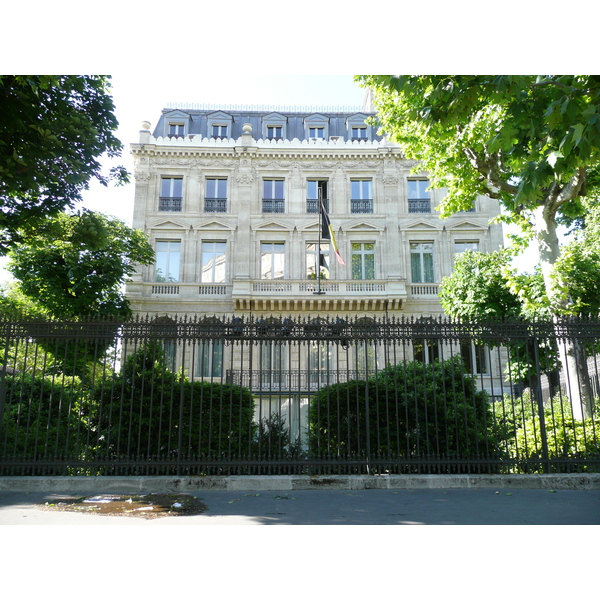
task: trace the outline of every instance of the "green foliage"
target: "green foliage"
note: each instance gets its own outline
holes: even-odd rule
[[[0,451],[6,457],[13,456],[19,458],[69,457],[80,458],[92,442],[93,429],[90,428],[90,408],[87,395],[79,379],[75,377],[36,376],[25,373],[12,374],[5,375],[6,399],[3,423],[3,437],[0,441]]]
[[[319,456],[339,452],[343,454],[361,454],[366,452],[367,415],[369,420],[370,449],[372,453],[416,457],[432,455],[460,458],[489,456],[496,451],[494,438],[491,434],[491,411],[486,394],[477,391],[473,378],[467,375],[460,357],[427,365],[419,362],[403,363],[388,366],[370,380],[355,380],[322,388],[310,406],[310,450]]]
[[[423,167],[433,174],[438,184],[449,188],[449,197],[444,200],[443,213],[467,208],[477,194],[491,195],[501,200],[509,211],[515,215],[537,206],[550,188],[565,187],[579,171],[596,165],[600,158],[600,79],[596,76],[381,76],[357,76],[362,85],[372,88],[379,122],[385,131],[404,147],[409,157],[423,161]],[[576,191],[572,198],[562,200],[567,203],[580,195]]]
[[[385,133],[401,145],[406,156],[420,161],[418,169],[430,172],[434,187],[445,187],[449,190],[440,207],[442,216],[468,209],[477,195],[485,195],[499,200],[503,209],[501,220],[518,225],[524,237],[536,236],[539,244],[544,284],[554,314],[565,314],[571,301],[567,285],[558,277],[549,277],[560,251],[555,231],[557,221],[563,219],[572,221],[585,216],[587,208],[583,198],[596,199],[599,189],[598,168],[600,164],[600,76],[493,76],[395,76],[379,75],[356,77],[362,85],[373,89],[377,120]]]
[[[92,178],[106,186],[111,179],[119,183],[128,182],[128,174],[123,167],[114,167],[108,175],[103,174],[99,158],[105,155],[111,158],[120,156],[123,146],[114,134],[118,126],[114,113],[114,105],[110,94],[110,76],[6,76],[0,77],[0,213],[0,255],[5,254],[17,241],[21,241],[36,229],[44,217],[54,215],[80,201]]]
[[[84,210],[79,215],[62,213],[54,217],[43,218],[36,231],[29,234],[24,242],[18,243],[11,251],[8,269],[18,281],[18,291],[42,311],[54,317],[63,318],[78,318],[84,316],[108,316],[126,319],[131,316],[129,304],[122,291],[122,284],[135,270],[135,263],[150,264],[154,261],[154,252],[143,232],[129,227],[119,220],[102,214]]]
[[[456,257],[455,266],[451,276],[443,279],[439,297],[444,310],[450,317],[474,321],[495,320],[499,321],[513,319],[521,317],[522,306],[518,297],[510,290],[510,283],[505,273],[510,264],[510,255],[505,251],[485,253],[466,251]]]
[[[292,439],[284,417],[273,412],[269,417],[262,418],[256,429],[252,453],[258,456],[265,457],[288,458],[301,458],[305,457],[300,438]]]
[[[576,459],[591,458],[600,459],[600,437],[597,432],[597,426],[593,417],[583,420],[574,419],[571,412],[569,403],[557,395],[553,400],[545,404],[543,412],[548,449],[548,456],[550,460],[563,459]],[[522,419],[518,419],[519,426],[515,428],[514,434],[508,438],[508,447],[510,454],[518,460],[523,470],[536,470],[543,469],[543,445],[539,412],[536,406],[533,410],[525,411]],[[574,463],[569,465],[570,469],[586,471],[599,468],[588,465]],[[596,398],[595,416],[599,415],[600,405]],[[554,465],[553,470],[562,470],[560,466]]]
[[[101,452],[113,455],[172,456],[180,446],[184,455],[204,454],[209,455],[231,454],[236,455],[248,452],[251,447],[253,435],[252,419],[254,408],[253,399],[248,389],[239,386],[201,381],[192,381],[168,369],[168,360],[160,344],[149,342],[127,358],[121,372],[115,376],[110,391],[104,388],[96,389],[93,396],[98,426],[102,439]]]

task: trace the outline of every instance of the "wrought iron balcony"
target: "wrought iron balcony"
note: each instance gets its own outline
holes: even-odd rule
[[[315,214],[319,212],[318,208],[319,208],[319,199],[306,199],[306,214]],[[322,199],[323,204],[326,211],[329,212],[329,208],[328,199]]]
[[[364,379],[373,374],[363,370],[354,370],[350,369],[330,370],[313,369],[302,370],[297,369],[293,370],[228,370],[226,374],[227,383],[247,387],[254,393],[300,392],[316,391],[324,386],[359,379]]]
[[[408,199],[408,213],[431,213],[431,199]]]
[[[351,199],[351,214],[373,214],[373,199]]]
[[[159,211],[172,212],[182,212],[182,197],[159,197]]]
[[[205,198],[205,206],[204,208],[205,212],[218,213],[223,213],[227,212],[227,198]]]
[[[285,213],[285,199],[263,199],[262,204],[262,213]]]

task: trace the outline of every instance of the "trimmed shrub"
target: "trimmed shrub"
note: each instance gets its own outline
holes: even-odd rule
[[[252,397],[248,389],[239,386],[202,381],[192,381],[168,369],[167,360],[160,344],[148,343],[126,359],[121,373],[115,376],[110,391],[105,388],[96,390],[95,395],[96,418],[102,441],[101,450],[111,455],[171,457],[180,450],[184,456],[197,455],[237,455],[250,453],[254,429],[252,421],[254,407]]]
[[[310,407],[310,450],[317,455],[345,455],[360,454],[366,451],[366,432],[369,432],[371,453],[392,456],[413,457],[442,456],[450,458],[469,458],[493,455],[496,451],[496,443],[491,431],[491,412],[487,395],[477,391],[473,377],[467,374],[459,356],[448,360],[427,365],[419,362],[414,362],[389,365],[369,380],[355,380],[322,388]]]
[[[90,408],[87,394],[78,377],[54,376],[36,376],[26,373],[18,373],[14,375],[6,374],[5,379],[6,398],[5,402],[0,453],[4,458],[80,458],[90,444]]]

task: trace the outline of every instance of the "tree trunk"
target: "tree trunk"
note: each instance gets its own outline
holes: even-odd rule
[[[592,416],[592,394],[585,352],[580,340],[566,335],[563,340],[557,335],[557,342],[559,350],[559,357],[562,368],[562,373],[571,403],[574,418],[580,420]],[[536,235],[539,253],[540,265],[544,280],[547,295],[552,305],[567,309],[570,303],[570,297],[562,295],[557,283],[552,280],[551,275],[553,267],[560,254],[560,248],[556,230],[555,211],[548,202],[538,208],[534,214]]]

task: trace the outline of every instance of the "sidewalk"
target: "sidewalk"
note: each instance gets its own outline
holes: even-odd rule
[[[208,508],[204,514],[191,516],[171,516],[148,519],[126,516],[110,516],[76,512],[65,512],[44,508],[44,503],[54,504],[67,497],[98,496],[97,488],[87,493],[70,494],[57,492],[34,491],[30,492],[0,491],[0,525],[122,525],[160,527],[167,525],[206,526],[215,525],[600,525],[600,490],[492,488],[472,488],[467,489],[385,489],[353,490],[233,491],[209,491],[185,492],[201,500]]]

